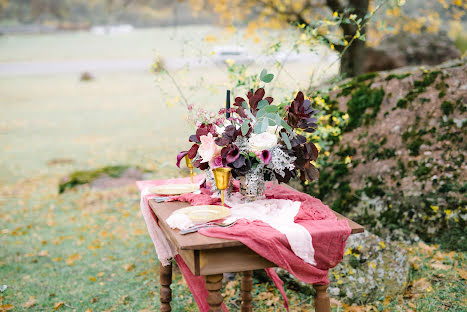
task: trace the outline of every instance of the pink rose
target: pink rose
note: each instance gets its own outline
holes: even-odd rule
[[[216,143],[215,145],[215,140],[212,134],[213,133],[207,133],[209,134],[200,137],[201,144],[198,150],[198,152],[202,159],[201,163],[210,162],[215,156],[219,154],[219,148]]]
[[[211,160],[209,164],[211,169],[222,167],[223,167],[222,158],[221,154],[220,156],[219,154],[218,156],[216,156]]]

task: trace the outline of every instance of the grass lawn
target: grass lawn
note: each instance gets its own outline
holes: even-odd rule
[[[139,210],[139,195],[135,186],[98,192],[83,187],[58,196],[57,190],[60,179],[73,170],[93,168],[113,164],[132,164],[151,169],[155,178],[166,178],[186,174],[174,166],[175,153],[188,146],[187,138],[193,129],[184,121],[185,107],[167,105],[167,98],[174,100],[176,93],[173,86],[165,81],[159,82],[156,76],[148,72],[118,72],[98,74],[92,82],[80,82],[77,74],[30,76],[1,76],[0,81],[0,262],[0,284],[9,286],[0,296],[0,311],[155,311],[158,306],[158,264],[155,252]],[[458,311],[467,311],[465,291],[466,265],[465,253],[441,251],[434,246],[419,245],[410,246],[412,267],[410,286],[403,297],[383,298],[372,306],[348,308],[333,300],[333,311]],[[149,57],[157,46],[147,39],[172,33],[164,29],[139,31],[122,41],[98,40],[84,33],[73,39],[63,34],[40,37],[31,36],[0,38],[0,62],[11,62],[28,60],[47,61],[62,59]],[[177,74],[182,86],[186,86],[191,102],[210,108],[219,108],[224,99],[224,91],[228,85],[227,73],[217,68],[188,70]],[[270,284],[256,284],[254,290],[256,311],[280,311],[282,302],[277,291]],[[172,287],[174,294],[173,311],[198,311],[182,277],[177,273]],[[281,84],[290,88],[307,84],[308,69],[296,64],[288,67]],[[240,296],[238,278],[224,286],[224,293],[228,296],[227,303],[232,311],[238,311]],[[312,299],[288,290],[292,311],[311,311]],[[162,45],[162,54],[170,55],[177,45]],[[197,28],[199,39],[214,30]],[[197,88],[187,89],[194,82],[198,83]]]

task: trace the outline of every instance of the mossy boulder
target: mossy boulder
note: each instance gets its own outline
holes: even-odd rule
[[[81,185],[87,185],[97,189],[102,189],[126,185],[132,183],[137,180],[142,180],[144,172],[148,172],[148,171],[135,166],[125,165],[117,165],[115,166],[107,166],[100,168],[89,170],[82,170],[73,172],[68,176],[62,179],[59,185],[59,194]]]
[[[347,112],[349,116],[348,124],[343,126],[341,139],[320,155],[320,180],[305,186],[307,192],[320,198],[335,210],[343,213],[359,222],[378,235],[406,236],[413,232],[425,240],[442,243],[444,248],[467,250],[467,200],[465,196],[467,189],[467,165],[465,161],[467,150],[467,70],[466,59],[445,63],[438,67],[406,68],[391,72],[364,75],[345,82],[327,96],[328,103],[341,112]],[[456,239],[449,239],[452,235],[456,235]]]

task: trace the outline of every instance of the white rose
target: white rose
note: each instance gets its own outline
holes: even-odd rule
[[[277,136],[268,132],[264,132],[260,134],[252,134],[248,142],[249,144],[249,150],[255,152],[260,152],[271,148],[277,144]]]

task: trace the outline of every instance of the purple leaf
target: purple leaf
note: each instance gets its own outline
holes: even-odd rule
[[[183,158],[188,154],[188,151],[184,151],[180,152],[177,156],[177,161],[176,163],[177,167],[181,168],[180,167],[180,163]]]

